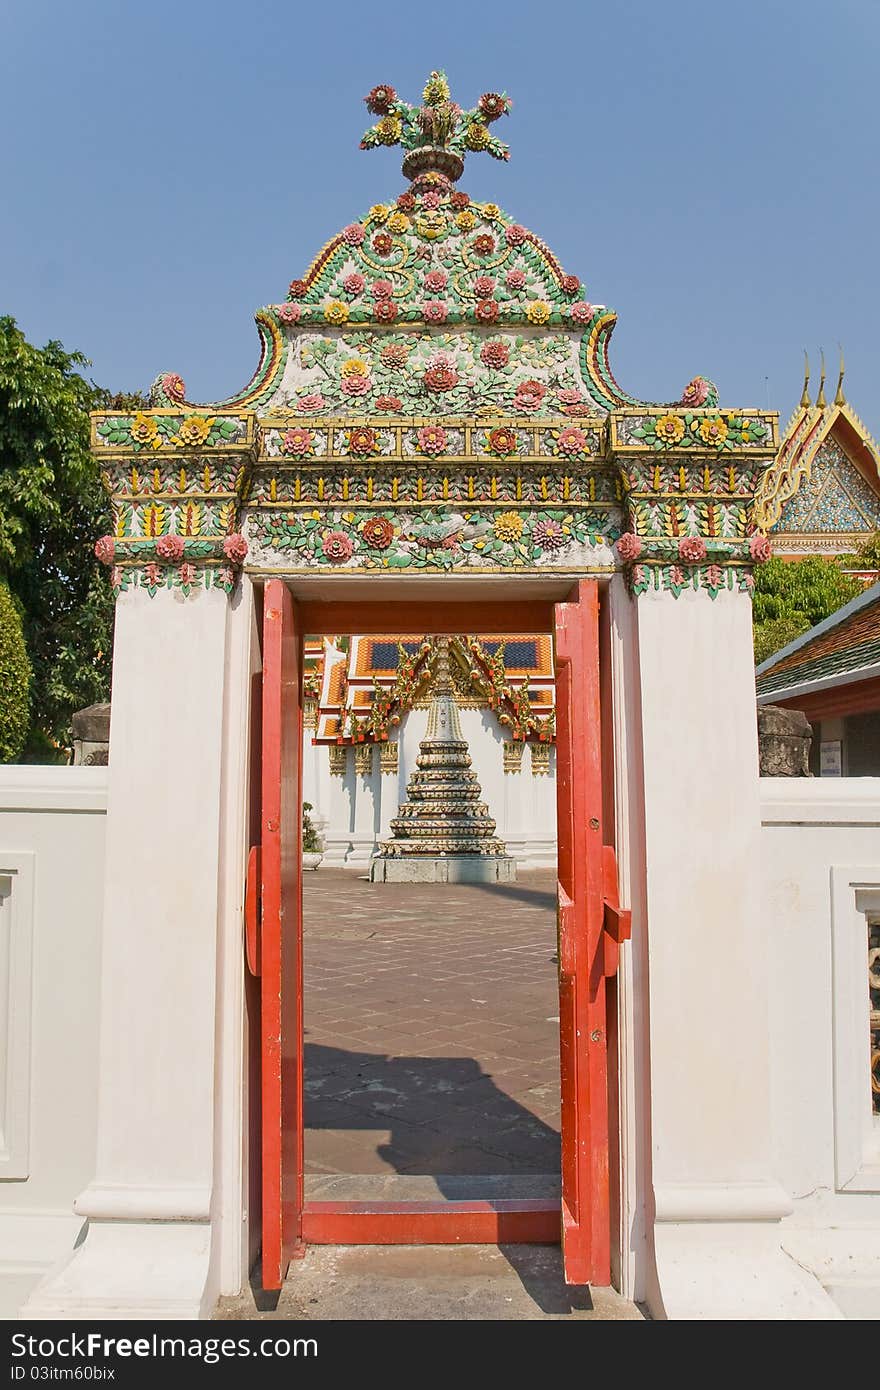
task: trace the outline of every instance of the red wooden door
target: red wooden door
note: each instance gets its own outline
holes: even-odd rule
[[[557,690],[557,788],[562,1178],[562,1241],[566,1282],[574,1285],[610,1283],[610,1230],[605,971],[603,947],[604,913],[598,610],[597,582],[583,580],[555,610],[555,651]]]
[[[302,933],[301,860],[302,712],[301,703],[302,635],[290,593],[283,581],[272,579],[265,585],[263,633],[261,868],[261,936],[260,947],[262,1062],[262,1276],[264,1289],[281,1289],[290,1259],[302,1251],[303,1170]]]

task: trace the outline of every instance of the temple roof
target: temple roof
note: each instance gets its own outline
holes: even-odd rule
[[[817,549],[847,551],[880,527],[880,449],[843,394],[843,364],[833,402],[826,402],[823,370],[816,402],[810,400],[808,371],[800,404],[786,427],[776,459],[764,476],[755,501],[755,521],[760,530],[773,533],[776,549],[809,549],[813,539]]]
[[[879,582],[771,656],[757,668],[756,681],[759,702],[764,703],[809,693],[835,685],[876,676],[880,671],[880,584]]]
[[[427,701],[437,650],[429,637],[421,635],[379,635],[307,640],[305,652],[306,693],[318,703],[316,741],[328,742],[381,739],[411,708]],[[525,634],[518,636],[455,637],[449,645],[456,698],[462,707],[491,708],[514,739],[539,738],[549,741],[554,737],[555,685],[551,639],[545,635]]]

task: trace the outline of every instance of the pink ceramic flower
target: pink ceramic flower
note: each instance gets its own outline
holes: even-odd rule
[[[365,228],[359,223],[353,223],[345,227],[342,234],[346,243],[351,246],[358,246],[362,244],[365,236]]]
[[[302,312],[301,305],[293,303],[286,303],[278,307],[278,317],[279,321],[285,324],[294,324],[299,320]]]
[[[474,283],[474,289],[475,295],[479,298],[488,298],[493,294],[495,286],[495,282],[493,278],[488,276],[479,276]]]
[[[182,585],[187,587],[192,585],[196,581],[197,573],[196,567],[190,563],[185,563],[179,567],[178,574]]]
[[[617,543],[617,551],[620,558],[624,563],[631,563],[637,560],[642,553],[643,545],[642,539],[633,533],[627,531],[619,537]]]
[[[182,378],[177,373],[167,373],[162,376],[161,381],[162,388],[165,394],[172,400],[179,402],[185,400],[185,385]]]
[[[448,282],[448,276],[445,270],[437,269],[433,269],[425,274],[424,284],[426,290],[432,294],[436,294],[445,289]]]
[[[379,279],[374,281],[371,287],[371,292],[374,298],[378,300],[390,298],[393,292],[393,285],[391,281],[386,279]]]
[[[768,538],[762,535],[756,534],[750,538],[749,547],[749,551],[750,557],[754,563],[765,563],[770,560],[772,553],[772,548],[771,543]]]
[[[679,557],[683,563],[696,564],[705,560],[707,553],[705,541],[699,537],[683,537],[679,542],[678,549]]]
[[[723,571],[720,566],[714,564],[707,567],[705,574],[705,579],[708,585],[713,588],[717,588],[721,587],[723,580]]]
[[[437,323],[441,323],[446,320],[448,311],[447,305],[442,301],[438,300],[430,300],[425,302],[422,308],[424,319],[428,322]]]
[[[632,581],[634,585],[640,585],[644,583],[646,576],[646,571],[644,566],[640,565],[635,565],[632,570],[631,575]]]
[[[321,394],[315,393],[301,397],[295,407],[300,413],[309,414],[323,410],[327,407],[327,403]]]
[[[248,543],[240,533],[232,533],[223,540],[223,549],[225,557],[233,564],[242,564],[248,552]]]
[[[154,588],[160,586],[163,582],[163,571],[161,567],[154,562],[149,562],[144,568],[144,575],[147,581],[148,587]]]
[[[505,235],[508,245],[513,246],[521,245],[525,241],[527,234],[526,229],[518,224],[511,224],[505,230]]]
[[[498,341],[489,341],[482,346],[480,354],[481,361],[487,366],[494,369],[502,369],[507,365],[509,358],[509,348],[506,343]]]
[[[441,199],[440,194],[435,191],[429,191],[421,193],[421,206],[427,209],[435,210],[440,207]]]
[[[572,456],[588,451],[589,443],[587,434],[582,429],[575,427],[568,427],[560,432],[558,439],[559,450],[567,455]]]
[[[594,309],[592,305],[586,301],[577,301],[571,305],[569,311],[571,319],[575,322],[581,324],[589,322],[592,318],[594,314]]]
[[[356,397],[367,395],[371,389],[372,383],[368,377],[359,375],[352,375],[341,379],[341,389],[343,393],[349,396]]]
[[[566,546],[568,542],[568,538],[560,522],[552,518],[541,518],[534,525],[532,533],[532,539],[541,549],[551,551],[558,550]]]
[[[420,450],[428,454],[440,454],[447,448],[447,435],[445,429],[440,426],[425,426],[417,430],[417,438]]]
[[[575,405],[579,404],[583,401],[583,397],[580,391],[574,388],[563,388],[557,392],[557,397],[561,404],[566,405]]]
[[[102,564],[109,565],[113,563],[115,556],[115,541],[113,537],[109,535],[104,535],[97,540],[94,546],[94,553],[96,557]]]
[[[343,279],[343,288],[345,293],[353,297],[361,294],[365,287],[366,282],[364,276],[357,272],[352,272]]]
[[[525,286],[526,282],[526,278],[524,272],[518,269],[513,269],[507,272],[506,279],[506,283],[508,288],[514,291],[522,290]]]
[[[325,557],[335,563],[342,563],[351,557],[354,548],[352,540],[344,532],[335,531],[326,533],[322,542],[322,550]]]
[[[156,553],[164,560],[172,562],[180,560],[184,553],[184,542],[182,538],[176,535],[166,535],[159,538],[156,543]]]
[[[453,389],[458,383],[458,375],[455,360],[449,353],[438,353],[428,361],[423,380],[427,390],[444,392]]]
[[[302,457],[312,453],[313,449],[313,432],[305,428],[296,427],[285,432],[280,439],[280,449],[282,453]]]
[[[698,376],[689,382],[682,394],[680,404],[689,408],[698,408],[705,404],[709,394],[709,383],[704,377]]]
[[[673,565],[670,570],[670,577],[672,584],[678,587],[684,586],[687,581],[687,577],[684,571],[678,565]]]
[[[535,380],[527,380],[517,385],[514,401],[514,409],[534,410],[540,407],[546,394],[547,388],[541,383]]]

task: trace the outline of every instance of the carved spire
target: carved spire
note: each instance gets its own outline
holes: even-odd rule
[[[817,408],[825,409],[827,405],[825,394],[825,382],[826,372],[824,354],[824,350],[820,351],[821,370],[818,394],[817,393],[816,404]]]
[[[810,374],[809,358],[806,350],[804,350],[804,381],[802,393],[800,400],[800,405],[802,409],[809,409],[811,405],[811,400],[809,392]]]
[[[841,406],[846,404],[846,400],[843,389],[843,384],[845,372],[845,363],[843,350],[841,346],[840,351],[840,363],[838,381],[834,401],[835,406]]]

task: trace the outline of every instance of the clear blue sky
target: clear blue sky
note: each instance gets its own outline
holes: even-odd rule
[[[583,277],[589,296],[618,310],[612,362],[622,387],[648,399],[673,399],[697,371],[718,381],[723,405],[774,405],[786,415],[800,394],[801,350],[825,347],[832,387],[839,341],[846,350],[848,396],[875,434],[880,434],[877,249],[880,220],[877,77],[880,54],[880,4],[875,0],[608,0],[452,1],[432,5],[213,0],[77,0],[7,0],[0,23],[0,101],[4,202],[0,233],[0,305],[39,344],[54,336],[91,357],[95,380],[114,389],[145,388],[160,370],[179,370],[193,399],[215,400],[245,385],[258,359],[253,309],[284,297],[287,284],[341,225],[404,188],[397,150],[358,151],[368,119],[361,97],[381,80],[415,101],[430,67],[446,67],[457,99],[470,106],[484,89],[507,89],[515,108],[495,129],[512,147],[509,165],[474,155],[459,186],[502,207],[542,235],[569,270]]]

